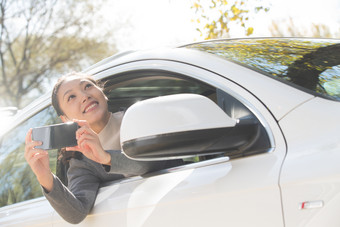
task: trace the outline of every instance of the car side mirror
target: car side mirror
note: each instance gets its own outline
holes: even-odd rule
[[[121,126],[121,144],[122,150],[129,158],[137,160],[173,159],[201,155],[232,152],[241,149],[251,142],[258,129],[258,123],[249,119],[240,121],[230,117],[219,107],[211,100],[204,96],[193,94],[178,94],[174,95],[164,96],[149,99],[135,103],[126,110]]]

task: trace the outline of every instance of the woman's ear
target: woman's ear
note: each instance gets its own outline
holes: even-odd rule
[[[65,115],[61,115],[60,117],[61,119],[64,123],[69,121],[69,120]]]

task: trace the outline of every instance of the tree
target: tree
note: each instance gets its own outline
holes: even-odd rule
[[[27,104],[32,99],[40,94],[56,75],[62,74],[71,70],[79,70],[113,53],[115,48],[109,45],[102,33],[93,31],[96,21],[93,15],[99,10],[95,5],[101,5],[102,1],[96,1],[95,4],[90,1],[76,0],[0,0],[0,69],[1,73],[0,82],[0,106],[9,105],[13,105],[20,108]]]
[[[246,35],[248,36],[252,34],[254,30],[254,28],[248,25],[249,19],[249,15],[252,13],[257,13],[261,11],[268,12],[270,8],[258,5],[253,5],[254,1],[242,0],[213,0],[207,1],[195,0],[191,8],[194,9],[197,16],[193,21],[197,23],[198,27],[197,29],[205,39],[211,39],[223,37],[229,37],[231,29],[235,25],[241,26],[244,30]],[[199,28],[199,27],[203,24],[203,28]],[[260,0],[256,2],[260,4]]]
[[[271,25],[269,29],[272,35],[272,36],[279,37],[312,37],[333,38],[339,38],[340,36],[340,28],[338,31],[332,32],[330,27],[328,25],[322,24],[311,24],[308,26],[297,26],[295,22],[294,24],[293,18],[286,18],[288,19],[276,20],[272,21]]]
[[[321,73],[334,66],[340,65],[340,44],[335,44],[327,46],[318,48],[316,51],[306,54],[301,58],[297,60],[292,64],[288,67],[287,71],[286,76],[290,77],[292,82],[299,85],[303,85],[311,90],[317,90],[320,86],[319,82],[322,78],[321,77]]]

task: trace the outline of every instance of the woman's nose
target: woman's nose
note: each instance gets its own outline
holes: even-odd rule
[[[86,102],[90,97],[87,93],[83,92],[82,97],[82,103]]]

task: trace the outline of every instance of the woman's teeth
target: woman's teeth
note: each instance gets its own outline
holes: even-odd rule
[[[84,113],[88,112],[90,109],[97,105],[97,103],[95,103],[91,105],[85,109]]]

